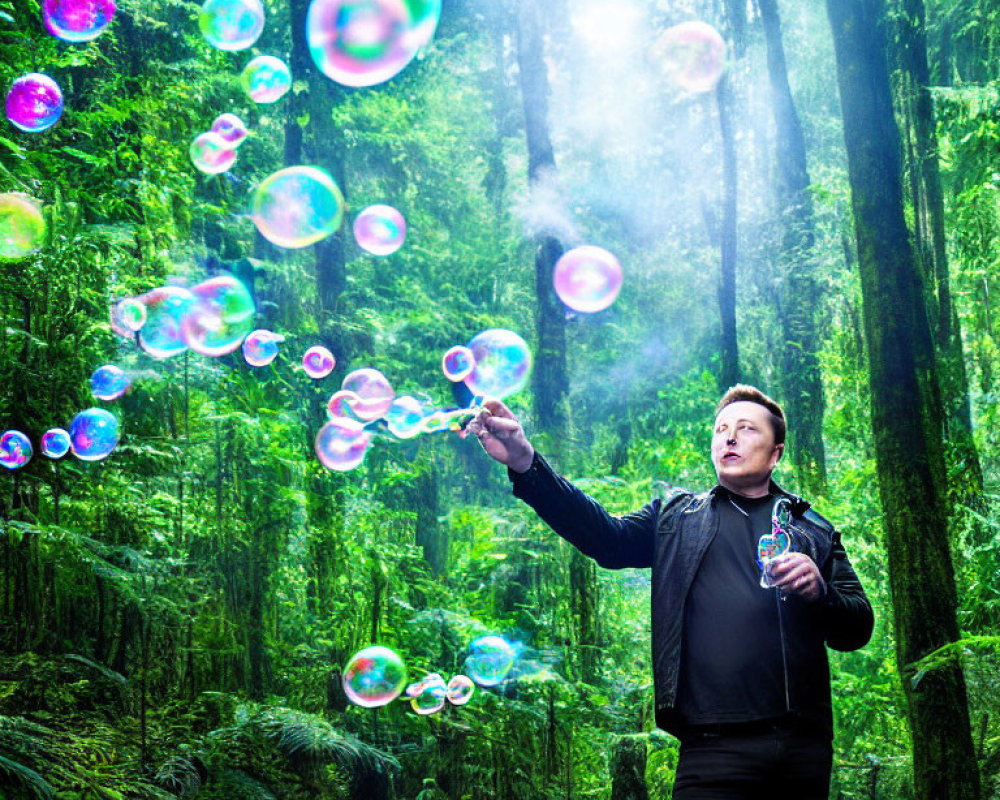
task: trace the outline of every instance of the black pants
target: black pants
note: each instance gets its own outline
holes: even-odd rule
[[[682,738],[679,760],[673,791],[673,800],[828,800],[832,760],[832,747],[827,737],[773,725],[769,730],[734,734],[728,731],[693,733]]]

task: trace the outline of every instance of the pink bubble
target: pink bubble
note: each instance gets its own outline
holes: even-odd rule
[[[59,85],[49,76],[39,73],[28,73],[14,80],[6,99],[6,111],[9,121],[20,130],[31,133],[43,131],[53,126],[59,119],[63,110],[63,96]]]
[[[257,367],[265,366],[271,363],[279,353],[278,344],[284,341],[284,336],[265,330],[254,330],[244,340],[242,346],[242,352],[246,361],[250,366]]]
[[[361,399],[352,391],[338,390],[329,399],[327,405],[327,411],[329,419],[342,418],[356,419],[353,408],[361,403]]]
[[[204,281],[190,289],[195,301],[182,319],[181,331],[184,342],[195,352],[212,357],[216,357],[230,353],[238,349],[247,335],[252,330],[255,311],[253,299],[248,289],[233,276],[222,274]]]
[[[236,161],[236,153],[232,145],[217,134],[210,131],[201,134],[194,139],[189,149],[191,160],[198,170],[206,174],[218,174],[228,171]]]
[[[395,393],[390,383],[382,373],[372,368],[364,368],[353,371],[345,377],[342,386],[343,390],[350,391],[358,396],[359,402],[352,406],[353,413],[361,420],[370,421],[380,418],[386,414],[392,405]]]
[[[332,353],[325,347],[317,345],[309,348],[303,356],[302,362],[302,366],[304,370],[309,377],[317,380],[324,378],[332,372],[336,364],[336,360]]]
[[[694,93],[708,92],[714,88],[725,69],[726,47],[721,35],[709,24],[698,21],[688,21],[665,30],[653,45],[651,55],[667,78],[681,88]]]
[[[307,41],[313,60],[323,73],[340,84],[355,87],[371,86],[388,80],[400,72],[433,37],[441,14],[441,0],[312,0],[308,10],[306,26]]]
[[[315,442],[315,450],[321,463],[328,468],[335,471],[348,471],[360,465],[366,455],[371,439],[371,433],[365,430],[362,423],[352,419],[337,417],[327,422],[318,432]]]
[[[593,313],[609,307],[616,299],[621,289],[623,278],[622,269],[617,259],[608,251],[596,246],[581,246],[568,251],[558,260],[553,273],[554,288],[561,300],[571,309],[582,312]]]
[[[22,432],[15,430],[9,430],[0,435],[0,465],[10,470],[18,469],[26,465],[30,460],[33,454],[32,446],[29,438]]]
[[[116,3],[112,0],[44,0],[42,7],[43,21],[46,28],[51,35],[68,42],[82,42],[92,40],[98,36],[108,27],[116,11]]]
[[[234,149],[240,146],[244,141],[248,134],[247,127],[239,117],[231,113],[223,113],[214,120],[209,132],[215,134],[228,143],[229,147]]]
[[[65,429],[59,428],[51,428],[43,436],[41,442],[42,453],[50,459],[59,459],[66,455],[70,449],[70,438],[69,434]]]
[[[361,248],[372,254],[381,256],[393,253],[401,247],[406,238],[406,223],[401,213],[393,207],[386,205],[372,205],[360,212],[354,221],[353,230],[356,241]]]
[[[444,355],[442,361],[442,369],[445,377],[454,382],[461,382],[471,373],[475,366],[475,356],[468,347],[458,345],[449,349]]]

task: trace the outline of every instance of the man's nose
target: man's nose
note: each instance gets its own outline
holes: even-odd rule
[[[727,437],[726,442],[727,446],[732,446],[736,444],[737,442],[735,435],[730,435],[732,436]]]

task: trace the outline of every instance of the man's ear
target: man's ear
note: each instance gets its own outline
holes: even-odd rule
[[[783,442],[775,445],[778,453],[778,456],[775,463],[777,463],[781,458],[783,454],[785,446]]]

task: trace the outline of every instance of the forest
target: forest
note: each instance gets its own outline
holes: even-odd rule
[[[463,428],[476,389],[442,374],[443,354],[490,330],[516,333],[530,354],[532,370],[499,390],[547,461],[615,515],[633,511],[678,487],[704,492],[717,482],[709,455],[716,402],[730,385],[749,382],[776,398],[789,416],[788,449],[774,476],[835,524],[876,613],[873,639],[856,652],[830,652],[835,729],[831,800],[983,800],[1000,797],[1000,347],[991,283],[1000,270],[1000,6],[983,0],[263,0],[263,27],[250,42],[213,41],[208,9],[229,0],[0,0],[0,80],[8,106],[0,128],[0,558],[0,799],[18,800],[669,800],[679,741],[654,725],[649,570],[601,568],[560,538],[511,493],[510,479]],[[508,673],[429,713],[407,698],[366,708],[344,691],[349,660],[374,644],[398,654],[411,680],[468,672],[471,644],[501,636],[516,656]],[[412,15],[418,35],[401,62],[367,82],[318,58],[315,28],[357,8]],[[228,285],[243,317],[233,347],[156,349],[150,323],[166,294]],[[603,248],[621,265],[620,295],[596,310],[568,305],[552,281],[560,257],[583,245]],[[264,223],[294,217],[299,199],[262,191],[284,168],[307,168],[334,207],[315,236],[286,242]],[[396,423],[336,423],[335,406],[360,370],[376,370],[404,403]],[[709,25],[725,49],[712,80],[684,82],[663,33],[690,21]],[[88,424],[84,410],[118,430],[103,452],[50,456],[48,432]],[[406,240],[390,253],[366,249],[355,218],[378,203],[398,209]],[[17,121],[17,86],[41,73],[61,92],[53,121]],[[58,4],[105,10],[98,33],[78,36],[52,22]],[[260,366],[252,366],[247,329],[273,332]],[[362,449],[324,454],[316,438],[330,431]],[[96,371],[103,367],[131,385],[99,396]],[[302,355],[315,347],[328,363],[315,373]],[[225,333],[226,321],[202,329],[203,340]],[[239,149],[210,134],[238,131]],[[403,431],[406,408],[424,422]]]

